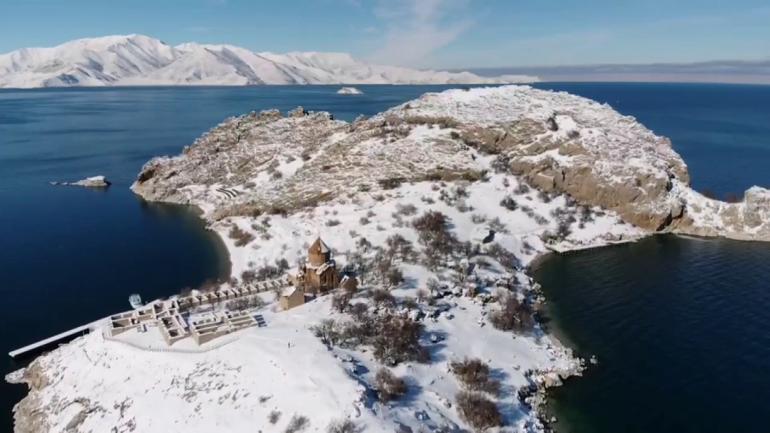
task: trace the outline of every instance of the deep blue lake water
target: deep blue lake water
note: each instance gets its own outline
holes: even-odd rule
[[[310,86],[302,87],[70,89],[46,90],[0,90],[0,295],[4,296],[0,308],[0,353],[128,307],[127,295],[138,291],[146,299],[167,295],[228,273],[217,242],[190,210],[178,207],[142,203],[127,189],[143,163],[156,154],[175,154],[225,117],[267,108],[325,110],[348,121],[359,114],[370,115],[429,91],[446,88],[437,86],[360,86],[366,94],[353,97],[334,94],[338,87]],[[577,431],[602,431],[622,419],[628,423],[615,426],[652,426],[645,417],[660,418],[660,412],[616,405],[610,415],[591,409],[595,401],[645,402],[673,389],[688,389],[688,395],[709,395],[725,409],[707,414],[729,422],[737,406],[752,394],[770,400],[769,372],[748,371],[741,359],[768,360],[770,347],[761,330],[770,327],[770,303],[767,286],[770,246],[722,241],[704,242],[711,250],[707,273],[700,264],[703,249],[690,247],[692,241],[670,238],[649,241],[658,247],[635,253],[647,243],[563,257],[542,264],[556,280],[543,280],[557,315],[555,321],[582,352],[600,354],[602,369],[557,391],[558,408],[582,414],[571,419]],[[750,86],[630,84],[549,84],[538,87],[566,90],[607,103],[626,114],[633,115],[659,134],[668,136],[690,166],[694,187],[722,193],[741,192],[754,183],[770,186],[770,87]],[[688,317],[682,335],[696,335],[706,348],[723,350],[723,375],[756,374],[756,387],[743,388],[744,381],[713,381],[710,360],[699,360],[672,336],[678,328],[657,328],[644,321],[661,319],[640,314],[630,322],[615,309],[598,309],[596,302],[586,303],[598,292],[609,302],[639,304],[666,315],[665,301],[676,303],[675,320]],[[611,384],[624,381],[626,356],[643,356],[645,370],[662,373],[648,376],[649,381],[666,380],[658,388],[634,390],[634,400],[622,400],[630,392]],[[75,180],[104,173],[114,184],[107,192],[51,186],[49,180]],[[11,407],[24,393],[23,387],[1,384],[0,389],[0,430],[11,430]],[[626,350],[622,342],[642,340],[653,329],[673,333],[657,340],[656,356]],[[631,270],[660,265],[663,256],[667,266],[656,288],[676,298],[651,297],[645,287],[650,271],[641,274]],[[581,322],[584,309],[611,323],[625,320],[624,332],[613,333]],[[695,414],[713,409],[703,398],[679,402]],[[626,267],[605,268],[593,255],[625,258]],[[665,414],[674,420],[655,431],[683,431],[667,427],[687,425],[672,407]],[[578,269],[605,277],[599,281],[568,278]],[[734,331],[711,341],[714,322]],[[676,292],[682,281],[698,282],[697,291]],[[742,265],[743,280],[730,280],[737,262]],[[6,357],[3,374],[18,367]],[[708,426],[727,425],[714,421],[698,431],[719,431]],[[746,306],[745,294],[755,294],[754,303]],[[744,326],[749,314],[757,327]],[[671,371],[671,365],[688,367]],[[678,364],[671,359],[694,361]]]

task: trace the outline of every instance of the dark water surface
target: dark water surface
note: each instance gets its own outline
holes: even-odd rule
[[[188,208],[141,203],[128,189],[142,164],[155,155],[179,153],[184,146],[228,116],[269,108],[287,110],[302,105],[311,110],[326,110],[347,121],[360,114],[370,115],[443,86],[359,86],[366,94],[359,96],[336,95],[334,86],[271,86],[232,88],[139,88],[0,90],[0,293],[4,302],[0,303],[0,356],[17,347],[126,308],[128,293],[140,292],[146,300],[170,294],[229,272],[216,240]],[[542,84],[537,86],[565,90],[609,103],[623,113],[633,115],[658,133],[669,137],[690,166],[694,186],[722,193],[738,192],[755,183],[769,185],[770,145],[770,87],[750,86],[601,84]],[[640,288],[657,268],[645,268],[648,258],[630,255],[626,268],[606,273],[606,279],[621,277],[622,285],[610,284],[608,302],[626,303],[629,295],[651,309],[666,311],[666,305]],[[695,317],[712,306],[697,300],[709,296],[725,302],[706,322],[738,325],[750,314],[770,325],[770,314],[757,311],[716,290],[674,301]],[[707,287],[720,286],[733,268],[733,259],[751,250],[755,261],[770,262],[768,246],[725,242],[708,245],[729,245],[714,252],[706,272],[690,273]],[[599,427],[613,424],[582,405],[593,400],[578,393],[587,387],[609,395],[609,400],[622,401],[623,390],[594,385],[590,377],[560,390],[557,399],[565,408],[586,414],[584,431],[604,431]],[[700,251],[685,247],[690,241],[670,239],[650,253],[668,257],[672,268],[685,272],[699,262]],[[730,344],[714,339],[726,356],[763,356],[768,345],[761,335],[734,331]],[[668,392],[669,385],[689,389],[709,370],[699,367],[712,361],[694,356],[691,368],[655,385]],[[24,393],[24,386],[0,385],[0,431],[11,431],[11,407]],[[105,174],[114,184],[107,192],[47,185],[51,180],[75,180],[98,174]],[[753,294],[766,289],[767,273],[746,266],[740,288]],[[571,335],[582,350],[599,353],[606,368],[627,356],[604,354],[594,343]],[[567,331],[590,332],[592,337],[615,348],[614,341],[582,324],[571,324],[566,307],[563,322]],[[725,388],[707,388],[712,406],[730,396],[737,384],[724,384]],[[628,337],[636,340],[653,327],[641,320],[629,322]],[[568,291],[583,300],[599,287],[587,283]],[[657,349],[669,363],[683,362],[667,358],[687,355],[662,344]],[[595,254],[624,255],[622,248],[584,253],[588,258]],[[562,305],[562,291],[548,292],[554,306]],[[695,399],[690,407],[694,413],[712,409]],[[19,367],[6,356],[2,374]],[[612,310],[594,312],[603,320],[612,320]],[[770,373],[754,370],[761,385]],[[649,410],[636,413],[645,426],[644,416],[659,413]],[[754,345],[737,346],[734,340],[745,338]],[[648,357],[649,369],[664,366]],[[660,339],[668,344],[676,328]],[[570,269],[555,268],[553,278]],[[573,256],[557,259],[571,264]],[[601,266],[594,272],[605,274]]]
[[[535,277],[544,287],[554,324],[581,355],[597,354],[600,363],[583,377],[569,380],[566,385],[551,392],[553,407],[559,419],[557,429],[561,432],[675,432],[680,433],[769,432],[770,408],[770,283],[770,244],[721,240],[687,239],[660,235],[634,244],[550,257],[537,269]]]

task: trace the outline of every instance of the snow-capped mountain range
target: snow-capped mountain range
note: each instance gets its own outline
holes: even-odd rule
[[[412,69],[401,67],[370,64],[356,59],[347,53],[319,52],[294,52],[283,54],[264,52],[257,53],[237,46],[188,43],[172,46],[151,37],[136,34],[80,39],[49,48],[23,48],[0,56],[0,88],[25,88],[82,86],[187,85],[259,85],[288,84],[471,84],[527,82],[537,81],[536,77],[521,75],[509,75],[497,77],[483,77],[467,72],[450,72]]]

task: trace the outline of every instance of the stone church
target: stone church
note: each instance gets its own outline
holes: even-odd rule
[[[316,295],[325,293],[337,287],[340,282],[340,276],[333,258],[331,249],[318,237],[308,249],[308,256],[306,262],[299,267],[297,275],[295,277],[295,286],[302,289],[304,293]]]

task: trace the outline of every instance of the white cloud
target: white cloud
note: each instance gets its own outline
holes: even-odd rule
[[[475,23],[469,18],[454,18],[460,13],[468,11],[466,0],[381,0],[375,8],[375,15],[383,22],[384,33],[377,49],[369,56],[369,60],[380,63],[411,66],[424,66],[428,64],[433,53],[453,42]]]

